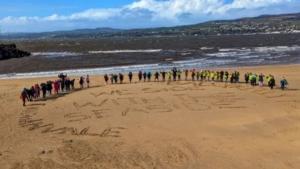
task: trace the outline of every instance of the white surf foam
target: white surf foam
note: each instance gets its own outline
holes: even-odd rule
[[[82,55],[82,53],[70,52],[33,52],[32,55],[35,56],[43,56],[49,58],[64,57],[73,56],[77,56]]]
[[[122,53],[157,53],[162,51],[162,49],[148,49],[146,50],[118,50],[102,51],[90,51],[87,53],[94,54],[107,54]]]

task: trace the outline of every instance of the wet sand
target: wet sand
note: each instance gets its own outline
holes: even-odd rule
[[[24,87],[47,80],[42,78],[38,79],[0,80],[0,169],[94,169],[98,168],[117,169],[138,169],[142,168],[149,169],[230,169],[283,169],[300,168],[300,65],[283,65],[240,68],[234,68],[243,72],[271,73],[278,77],[285,76],[290,83],[289,90],[285,91],[256,87],[244,84],[237,84],[189,81],[173,82],[169,83],[163,82],[136,83],[136,76],[133,84],[113,85],[105,85],[102,77],[91,77],[93,87],[43,101],[32,102],[23,108],[19,98],[20,90]]]

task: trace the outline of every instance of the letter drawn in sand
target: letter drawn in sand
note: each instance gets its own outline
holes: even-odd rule
[[[106,112],[110,110],[108,109],[99,109],[97,110],[92,110],[92,111],[97,119],[101,119],[105,117]],[[107,114],[106,116],[108,116]]]
[[[114,127],[112,128],[108,128],[104,130],[103,131],[100,135],[102,137],[120,137],[121,130],[122,130],[126,129],[122,127]]]

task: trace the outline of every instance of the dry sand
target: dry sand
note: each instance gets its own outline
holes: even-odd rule
[[[92,77],[93,85],[101,85],[49,100],[30,103],[27,107],[22,107],[19,97],[20,90],[25,86],[29,86],[33,83],[45,81],[44,79],[0,80],[0,169],[142,169],[268,169],[300,169],[300,65],[287,65],[285,66],[267,66],[238,69],[244,71],[271,73],[279,77],[285,75],[290,84],[290,90],[284,91],[277,89],[272,91],[267,88],[252,87],[244,84],[232,84],[203,82],[173,82],[169,84],[153,82],[118,85],[104,85],[103,77]]]

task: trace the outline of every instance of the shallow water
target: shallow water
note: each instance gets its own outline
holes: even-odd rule
[[[6,74],[0,75],[0,79],[18,78],[39,77],[45,77],[56,76],[60,73],[65,73],[71,76],[76,76],[89,74],[92,75],[100,75],[113,73],[128,72],[130,71],[135,73],[139,71],[157,71],[168,70],[174,67],[182,69],[200,69],[222,67],[247,66],[264,65],[277,64],[300,63],[300,57],[298,57],[300,53],[300,46],[279,46],[275,47],[267,47],[245,48],[218,49],[218,51],[213,53],[205,53],[199,56],[199,51],[195,50],[189,50],[190,59],[175,61],[170,60],[162,63],[133,65],[125,66],[120,66],[100,68],[76,69],[61,71],[48,71],[44,72],[22,73]],[[90,54],[117,53],[146,53],[169,52],[159,49],[151,49],[147,50],[125,50],[103,51],[91,51],[85,54],[84,53],[64,52],[54,52],[34,53],[33,55],[37,57],[46,57],[50,59],[64,57],[77,56]],[[185,54],[187,51],[177,51],[177,52]]]

